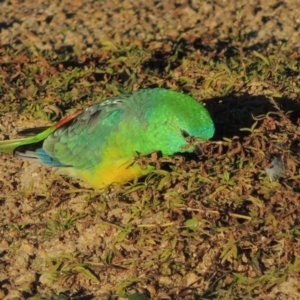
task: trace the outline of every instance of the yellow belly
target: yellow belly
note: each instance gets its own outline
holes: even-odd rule
[[[134,164],[133,158],[126,158],[116,161],[103,163],[98,165],[94,169],[90,170],[69,170],[69,174],[76,177],[80,179],[94,188],[98,189],[102,189],[108,186],[113,184],[124,183],[128,181],[136,179],[145,175],[149,173],[153,168],[149,166],[146,170],[141,169],[140,164]]]

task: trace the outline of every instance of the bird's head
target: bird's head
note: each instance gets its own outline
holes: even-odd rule
[[[165,151],[161,151],[167,154],[171,154],[177,152],[190,152],[194,150],[196,141],[209,139],[214,135],[215,129],[214,124],[209,113],[205,107],[194,99],[186,95],[171,91],[161,90],[162,96],[160,97],[161,101],[157,105],[154,110],[156,120],[160,119],[159,123],[160,123],[162,135],[162,141],[160,141],[162,145],[164,144]]]

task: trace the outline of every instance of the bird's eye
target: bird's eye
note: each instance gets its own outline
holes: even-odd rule
[[[187,131],[183,130],[181,130],[182,135],[184,138],[188,138],[190,136]]]

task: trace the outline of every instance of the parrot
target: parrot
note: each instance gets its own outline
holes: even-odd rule
[[[53,126],[27,129],[20,132],[24,138],[0,141],[0,152],[13,154],[17,158],[38,162],[48,166],[59,168],[67,175],[78,178],[93,188],[101,190],[111,185],[124,183],[139,178],[148,174],[153,170],[154,166],[142,167],[136,160],[137,154],[148,154],[159,151],[162,155],[170,156],[176,153],[193,152],[196,146],[190,142],[190,138],[201,141],[208,140],[214,135],[215,129],[213,121],[207,109],[200,103],[190,96],[164,88],[148,88],[114,96],[93,104],[84,110],[63,118]]]

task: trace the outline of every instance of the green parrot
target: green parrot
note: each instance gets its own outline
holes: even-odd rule
[[[214,124],[207,110],[194,99],[181,93],[160,88],[154,88],[135,91],[127,94],[122,94],[94,104],[89,107],[82,112],[64,118],[56,124],[47,128],[36,128],[23,131],[28,137],[21,139],[0,141],[0,152],[7,153],[13,153],[16,157],[42,163],[49,166],[60,168],[66,173],[82,180],[94,188],[101,189],[109,185],[117,183],[123,183],[148,174],[154,168],[150,166],[144,170],[136,160],[136,154],[149,154],[158,150],[165,155],[170,155],[180,152],[192,152],[196,148],[188,139],[206,140],[212,137],[215,131]]]

